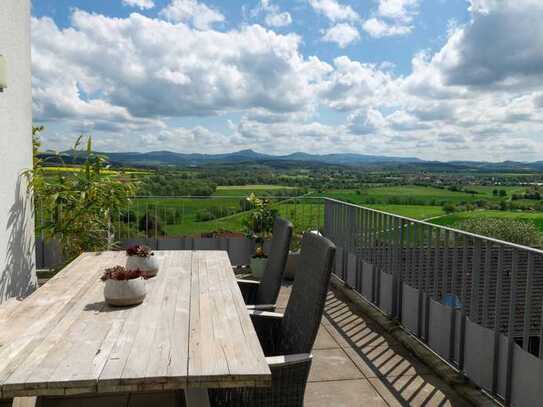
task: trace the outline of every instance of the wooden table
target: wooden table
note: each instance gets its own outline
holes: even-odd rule
[[[25,396],[62,395],[180,389],[202,389],[222,387],[271,386],[271,374],[238,287],[226,251],[156,251],[161,266],[158,276],[146,281],[147,296],[143,304],[129,308],[113,308],[104,303],[101,275],[105,267],[125,263],[125,252],[84,253],[18,306],[0,315],[0,398]]]

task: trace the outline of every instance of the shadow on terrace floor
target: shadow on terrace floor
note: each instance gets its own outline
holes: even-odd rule
[[[434,374],[426,366],[407,351],[403,346],[366,318],[354,312],[344,300],[334,291],[329,291],[326,305],[325,312],[313,351],[314,358],[307,388],[305,405],[309,407],[323,407],[390,406],[461,407],[470,405]],[[288,300],[291,285],[285,284],[280,292],[278,312],[282,312]]]

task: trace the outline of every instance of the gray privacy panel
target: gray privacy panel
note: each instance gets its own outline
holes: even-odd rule
[[[487,390],[491,390],[492,386],[492,373],[494,362],[494,331],[483,327],[473,322],[468,318],[466,318],[465,325],[465,363],[464,365],[467,376],[474,382],[481,387]]]
[[[157,242],[157,250],[183,250],[184,248],[184,243],[182,238],[167,238],[163,239],[159,239]]]
[[[380,273],[379,307],[384,313],[388,315],[392,315],[393,311],[393,278],[392,274],[386,273],[382,271]]]
[[[345,280],[348,285],[353,288],[357,287],[356,286],[357,266],[357,257],[356,255],[352,253],[348,253],[347,257],[346,276]]]
[[[428,341],[431,348],[433,350],[446,360],[450,360],[451,356],[451,351],[453,332],[454,327],[452,323],[453,309],[429,298],[429,336]]]
[[[519,345],[513,344],[513,363],[511,396],[512,406],[517,407],[526,407],[539,406],[543,405],[543,361],[535,356],[525,351]]]
[[[419,300],[419,290],[408,285],[404,283],[403,285],[402,304],[402,325],[410,332],[416,335],[418,328],[418,322],[420,317]]]
[[[374,269],[372,264],[366,262],[362,262],[362,294],[368,301],[373,302],[374,300],[373,294],[374,284]]]
[[[499,353],[498,357],[497,388],[496,390],[498,395],[505,397],[506,382],[507,372],[507,360],[508,340],[506,336],[500,333],[498,340]]]
[[[463,316],[461,310],[455,310],[456,315],[455,332],[455,336],[454,357],[454,361],[459,364],[460,356],[460,351],[461,335],[462,333],[461,328],[461,324]]]
[[[194,238],[194,250],[219,250],[220,246],[219,245],[219,240],[214,238]]]
[[[335,263],[335,267],[334,274],[339,278],[343,280],[344,280],[343,259],[343,255],[344,251],[342,248],[338,247],[336,248]]]

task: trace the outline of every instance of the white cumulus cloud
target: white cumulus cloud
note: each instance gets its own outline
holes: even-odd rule
[[[225,21],[225,17],[217,10],[195,0],[173,0],[170,4],[160,12],[161,16],[173,22],[182,22],[186,23],[190,22],[197,28],[203,30],[209,30],[214,24]]]
[[[137,7],[143,10],[146,9],[150,9],[156,6],[155,5],[153,1],[154,0],[122,0],[122,3],[127,6],[133,7]]]
[[[317,12],[325,16],[333,22],[340,21],[344,21],[346,20],[355,21],[361,18],[359,15],[350,5],[345,5],[335,0],[308,0],[311,7]]]
[[[418,13],[420,0],[379,0],[379,4],[372,17],[366,20],[363,24],[364,30],[371,36],[377,38],[392,36],[401,36],[411,33],[413,29],[412,23],[414,18]]]
[[[359,39],[360,37],[358,30],[353,25],[346,23],[339,23],[326,30],[323,37],[322,36],[323,41],[336,43],[342,48]]]
[[[381,19],[375,18],[370,18],[363,23],[363,28],[371,37],[378,38],[390,36],[404,35],[409,33],[413,30],[411,26],[390,24],[385,21]]]

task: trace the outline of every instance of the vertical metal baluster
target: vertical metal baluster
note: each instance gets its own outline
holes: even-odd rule
[[[149,237],[149,205],[147,201],[146,203],[145,217],[146,227],[145,226],[146,231],[145,236],[147,240]]]
[[[415,256],[415,249],[416,251],[416,261],[413,263],[416,264],[415,271],[416,275],[414,277],[416,280],[416,287],[418,291],[418,305],[417,310],[418,314],[417,319],[417,335],[420,339],[423,334],[422,330],[423,310],[423,295],[422,284],[423,286],[422,260],[423,246],[424,226],[416,223],[414,224],[413,237],[414,246],[413,251],[413,256]],[[422,239],[419,237],[422,236]]]
[[[461,307],[460,330],[460,335],[458,368],[462,372],[464,367],[464,363],[465,331],[465,326],[467,311],[466,313],[467,271],[468,260],[469,242],[469,237],[464,234],[462,236],[464,240],[462,255],[461,292]]]
[[[370,260],[373,266],[375,267],[376,259],[376,250],[375,246],[376,236],[376,213],[372,211],[370,211],[371,225],[371,235],[370,237],[371,241],[370,246],[371,244],[371,256]]]
[[[445,230],[442,251],[442,267],[443,267],[441,279],[442,280],[441,287],[441,299],[449,292],[449,256],[450,234],[449,230]]]
[[[451,306],[450,329],[449,341],[448,358],[447,358],[449,362],[454,363],[455,359],[456,339],[457,311],[456,298],[454,292],[454,288],[453,271],[449,272],[449,269],[450,255],[453,255],[455,259],[457,254],[456,249],[456,236],[455,232],[450,232],[447,230],[445,234],[445,241],[444,250],[445,254],[443,280],[443,295],[448,293],[451,300],[454,299]],[[450,264],[454,267],[454,261]],[[454,251],[450,250],[452,245]],[[450,275],[450,286],[448,282]]]
[[[524,315],[523,332],[523,349],[527,351],[530,333],[531,312],[532,304],[532,288],[533,284],[534,264],[534,257],[532,252],[528,252],[527,275],[526,287],[525,296]]]
[[[157,244],[158,236],[158,204],[155,204],[154,209],[155,207],[154,216],[155,216],[154,221],[154,225],[155,233],[154,231],[155,237],[154,236],[155,241],[155,244]]]
[[[441,247],[441,229],[435,228],[436,235],[434,247],[434,262],[433,279],[432,296],[435,301],[439,301],[440,297],[439,292],[439,279],[440,275],[439,270],[441,265],[440,260],[442,254]]]
[[[481,238],[474,238],[474,240],[471,275],[471,287],[470,310],[469,316],[472,322],[480,323],[479,303],[480,303],[479,295],[480,287],[480,269],[482,253],[481,248]]]
[[[516,248],[513,248],[512,257],[511,278],[510,276],[511,285],[508,324],[508,334],[507,341],[508,339],[507,357],[506,378],[505,401],[505,405],[510,405],[511,401],[512,372],[513,364],[514,340],[514,330],[517,301],[517,294],[518,252]]]
[[[375,300],[375,305],[380,305],[381,301],[380,295],[380,291],[381,273],[383,266],[382,257],[383,259],[382,241],[383,219],[382,213],[376,213],[377,218],[377,222],[376,251],[377,249],[376,256],[377,257],[376,264],[375,273],[376,279],[375,277],[376,282],[374,294]]]
[[[504,267],[504,247],[500,244],[497,249],[498,249],[497,275],[496,286],[495,311],[494,320],[494,350],[495,348],[494,357],[493,369],[492,392],[493,394],[497,394],[498,390],[498,373],[501,368],[499,365],[500,357],[500,337],[501,329],[500,325],[502,300],[503,280],[504,275],[503,271]]]
[[[458,243],[458,234],[454,232],[452,234],[452,256],[453,256],[452,260],[451,283],[451,293],[456,297],[454,298],[459,298],[461,284],[458,284],[459,275],[458,270],[458,264],[459,252],[460,248],[457,243]]]
[[[429,336],[429,308],[431,293],[431,273],[432,265],[436,263],[432,261],[432,251],[437,255],[436,249],[434,247],[432,226],[427,226],[426,229],[428,234],[427,239],[428,239],[427,258],[426,264],[427,264],[425,279],[425,291],[423,299],[424,307],[424,340],[428,342]]]
[[[398,320],[401,321],[402,313],[403,282],[405,266],[404,247],[404,220],[401,218],[397,218],[399,227],[397,239],[398,239],[397,249],[397,261],[396,263],[398,279],[396,287],[397,287],[397,294],[396,315]]]
[[[406,264],[405,270],[405,274],[403,278],[403,282],[411,286],[412,286],[413,262],[413,256],[412,258],[413,250],[413,236],[413,223],[410,221],[408,221],[405,226],[404,243],[404,247],[403,249],[405,253],[404,257]]]
[[[483,281],[483,306],[482,325],[488,328],[491,328],[490,321],[490,311],[489,307],[490,299],[490,279],[491,269],[492,253],[493,249],[491,241],[486,241],[486,246],[485,261]]]

